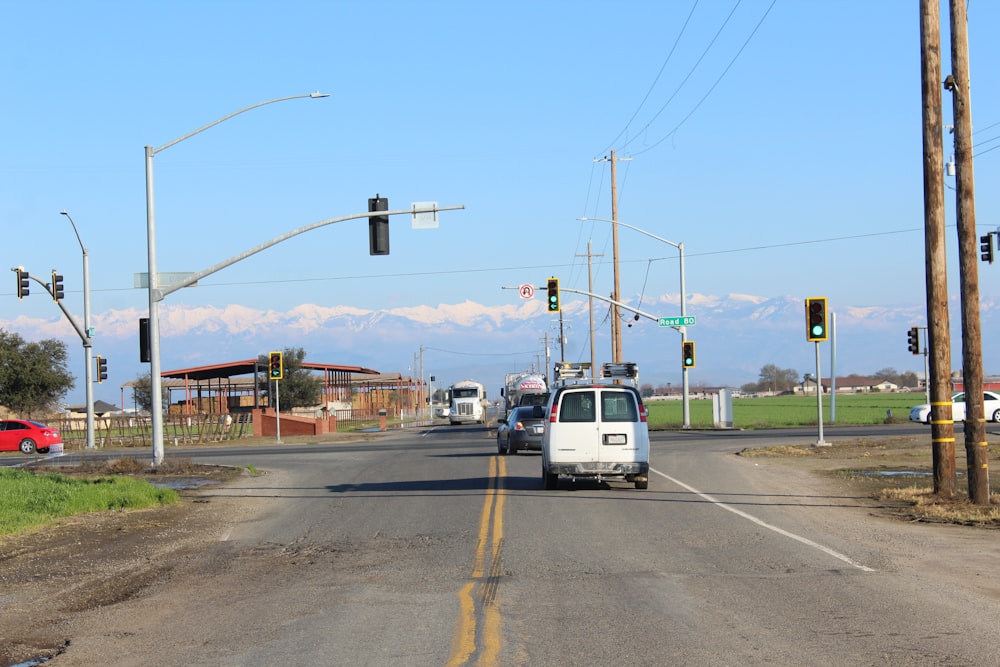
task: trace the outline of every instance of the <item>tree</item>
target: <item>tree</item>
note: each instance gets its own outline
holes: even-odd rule
[[[20,335],[0,330],[0,402],[16,413],[30,418],[33,412],[52,410],[74,384],[75,378],[67,369],[66,364],[68,355],[65,343],[54,339],[48,339],[35,343],[27,343]]]
[[[655,390],[652,384],[645,383],[641,385],[639,390],[641,397],[645,399],[651,397],[655,395]]]
[[[286,410],[298,407],[309,407],[319,405],[322,401],[322,379],[301,366],[307,354],[302,348],[287,348],[282,352],[284,369],[283,378],[278,393],[281,407]],[[271,383],[266,377],[263,382],[265,386],[263,390],[269,394],[271,387]],[[261,365],[266,368],[268,361],[264,356],[261,360]]]
[[[142,411],[147,413],[151,413],[152,405],[152,400],[151,374],[149,372],[135,376],[133,387],[133,399],[137,407]],[[162,392],[161,398],[162,400],[161,409],[162,414],[168,412],[168,407],[169,396],[165,393]]]
[[[769,392],[778,393],[791,390],[797,384],[799,375],[794,369],[779,369],[776,365],[770,364],[762,367],[760,372],[759,379],[756,390],[762,392]]]

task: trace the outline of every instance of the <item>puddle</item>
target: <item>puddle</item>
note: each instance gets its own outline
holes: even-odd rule
[[[220,484],[220,480],[215,480],[203,478],[175,478],[170,479],[151,481],[152,486],[159,488],[169,488],[175,490],[186,490],[197,489],[209,485]]]

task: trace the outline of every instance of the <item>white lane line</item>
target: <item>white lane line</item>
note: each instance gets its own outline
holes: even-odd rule
[[[844,562],[851,566],[866,572],[875,572],[875,570],[855,561],[847,556],[832,549],[801,536],[795,534],[773,525],[716,499],[692,487],[657,470],[650,468],[651,471],[677,485],[722,508],[765,528],[819,550]]]

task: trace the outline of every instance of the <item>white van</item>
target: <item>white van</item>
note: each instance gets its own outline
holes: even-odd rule
[[[546,406],[547,424],[542,443],[542,476],[545,490],[556,489],[560,475],[597,479],[618,478],[635,485],[638,490],[648,488],[649,442],[646,409],[636,388],[625,384],[581,383],[561,386],[553,391]]]

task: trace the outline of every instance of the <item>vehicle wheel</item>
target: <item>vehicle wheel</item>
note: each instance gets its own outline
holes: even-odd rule
[[[22,453],[30,455],[36,452],[36,445],[35,441],[30,438],[26,438],[19,443],[19,449]]]
[[[1000,410],[996,410],[998,411],[995,411],[992,417],[992,421],[995,422],[1000,422]]]
[[[932,421],[931,413],[928,413],[927,418],[926,416],[925,424],[930,425],[931,425]]]
[[[512,444],[510,440],[508,440],[507,443],[507,449],[506,453],[509,455],[517,455],[517,450],[516,446]]]
[[[648,480],[635,480],[635,488],[640,490],[644,490],[648,489]]]
[[[507,453],[505,448],[501,443],[501,441],[499,437],[497,439],[497,446],[498,454],[503,455]]]
[[[542,472],[544,487],[547,490],[553,490],[557,489],[558,483],[558,474],[550,473],[543,468]]]

